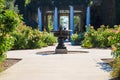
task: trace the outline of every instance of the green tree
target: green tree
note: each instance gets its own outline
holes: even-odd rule
[[[14,11],[18,13],[19,12],[18,7],[19,6],[15,5],[15,0],[6,0],[5,3],[6,9],[8,9]]]

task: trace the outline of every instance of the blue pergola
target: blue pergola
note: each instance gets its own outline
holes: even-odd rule
[[[70,22],[69,20],[70,25],[69,23],[69,29],[73,31],[70,32],[70,37],[74,32],[74,14],[75,6],[79,6],[83,4],[86,6],[86,13],[87,11],[86,20],[86,25],[90,24],[90,15],[88,11],[89,7],[87,9],[87,6],[89,2],[89,0],[35,0],[33,1],[37,1],[38,5],[38,24],[40,31],[43,31],[44,25],[45,23],[43,19],[45,18],[43,16],[47,13],[43,12],[46,10],[46,7],[53,11],[54,21],[54,30],[58,30],[59,26],[59,9],[64,9],[62,10],[66,9],[69,10],[69,18]]]
[[[71,32],[71,36],[73,34],[74,30],[74,7],[73,6],[69,6],[70,8],[70,30],[72,30]],[[58,30],[59,25],[58,20],[59,22],[58,18],[59,16],[58,12],[59,13],[58,7],[55,7],[54,12],[54,30]],[[42,12],[40,8],[38,8],[38,24],[40,31],[44,30],[41,28],[43,27],[42,20]]]

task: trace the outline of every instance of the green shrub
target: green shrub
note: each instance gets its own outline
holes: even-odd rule
[[[49,46],[53,45],[55,45],[53,44],[57,42],[57,38],[51,33],[47,34],[45,41],[45,44],[46,42]]]
[[[77,39],[78,35],[79,34],[72,34],[71,38],[73,42],[74,41]]]
[[[15,3],[15,0],[5,0],[5,5],[7,10],[8,9],[14,11],[17,13],[19,13],[18,7]]]
[[[12,11],[8,10],[6,10],[6,12],[5,10],[3,14],[0,14],[0,32],[4,34],[11,32],[14,30],[15,30],[16,26],[17,27],[21,20],[20,19],[19,15]]]
[[[28,48],[31,49],[37,48],[46,47],[47,45],[48,44],[44,42],[46,37],[47,36],[42,33],[44,32],[40,32],[40,31],[35,29],[35,30],[32,31],[31,35],[29,35],[28,42]]]
[[[112,61],[112,65],[113,71],[112,69],[111,75],[113,78],[120,78],[120,58],[116,58],[114,61],[113,63]],[[116,80],[117,79],[115,79],[115,80]]]
[[[113,69],[111,73],[111,75],[114,79],[115,77],[115,80],[118,80],[116,79],[120,78],[120,26],[118,25],[116,25],[114,29],[114,34],[115,32],[114,36],[110,36],[110,40],[109,41],[112,45],[112,50],[111,55],[112,53],[113,58],[115,58],[114,62],[112,64]]]
[[[119,43],[120,41],[120,26],[117,26],[116,24],[116,26],[113,31],[114,31],[114,35],[110,36],[109,37],[109,43],[112,45],[116,43]]]
[[[10,34],[15,38],[14,45],[12,49],[27,49],[28,39],[29,34],[30,36],[31,29],[23,24],[22,22],[16,29],[15,31]]]
[[[92,29],[91,27],[89,31],[85,33],[85,38],[82,43],[82,46],[88,48],[96,47],[100,48],[104,48],[109,47],[113,44],[110,42],[111,40],[110,36],[114,36],[114,32],[112,28],[108,28],[108,26],[106,26],[102,25],[101,27],[96,30],[92,27]]]
[[[39,43],[41,47],[47,47],[48,46],[47,43],[46,43],[42,41],[39,42],[41,43]]]
[[[96,39],[96,34],[97,36],[96,30],[92,27],[90,27],[89,32],[86,32],[84,36],[85,38],[82,42],[82,47],[89,48],[95,47]]]
[[[116,28],[115,27],[115,32],[114,36],[110,36],[110,38],[109,42],[111,42],[112,46],[112,53],[113,57],[118,58],[120,58],[120,27]]]
[[[112,45],[112,53],[110,54],[112,54],[114,58],[120,58],[120,43],[114,43],[116,44]]]
[[[33,29],[31,36],[29,36],[28,43],[29,48],[36,48],[47,47],[49,45],[54,45],[52,44],[56,43],[56,37],[54,37],[52,33],[47,33],[46,31],[40,32],[40,31],[35,29],[34,31]]]
[[[15,37],[15,43],[13,47],[13,49],[28,49],[41,48],[43,45],[41,38],[41,32],[35,29],[36,30],[34,30],[28,26],[27,26],[22,23],[21,23],[17,29],[16,27],[16,29],[11,35]]]
[[[113,29],[111,28],[108,27],[110,26],[106,26],[106,28],[103,24],[101,27],[102,28],[98,28],[97,33],[96,40],[98,44],[96,47],[105,48],[105,47],[109,47],[113,44],[109,43],[109,36],[113,36],[114,34]]]
[[[3,4],[5,0],[0,0],[0,15],[1,13],[5,7],[5,5]]]
[[[41,32],[37,29],[33,29],[28,26],[27,26],[22,23],[17,27],[19,28],[15,28],[17,29],[12,33],[10,34],[15,37],[15,42],[13,43],[15,43],[13,47],[13,49],[33,49],[38,48],[45,47],[49,45],[53,45],[56,41],[56,38],[53,36],[54,35],[45,31]]]
[[[4,53],[11,49],[14,44],[14,38],[12,36],[8,35],[3,35],[5,36],[0,36],[0,62],[6,59],[6,54]]]
[[[48,28],[48,32],[50,32],[54,29],[53,28],[49,23]]]
[[[20,22],[21,20],[19,15],[13,11],[9,10],[7,10],[5,9],[5,5],[3,4],[4,2],[3,1],[5,0],[1,0],[0,3],[0,60],[1,62],[6,59],[6,55],[5,52],[6,52],[12,48],[14,42],[14,38],[9,35],[12,31],[13,32]]]
[[[81,43],[84,39],[84,33],[81,33],[79,34],[76,33],[71,36],[71,37],[73,44],[78,45],[82,44]]]
[[[27,38],[24,36],[26,35],[18,32],[14,33],[11,35],[14,36],[15,40],[14,43],[14,47],[13,45],[12,49],[25,49],[27,45]]]

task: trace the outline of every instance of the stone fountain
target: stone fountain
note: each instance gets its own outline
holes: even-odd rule
[[[58,37],[58,44],[55,51],[56,54],[67,54],[68,50],[67,52],[67,49],[64,44],[65,38],[66,40],[70,33],[70,30],[66,30],[62,28],[64,27],[60,26],[59,29],[60,30],[52,31],[54,34],[54,36]]]

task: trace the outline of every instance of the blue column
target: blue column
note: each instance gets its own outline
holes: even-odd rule
[[[40,31],[42,31],[42,13],[39,7],[38,10],[38,26]]]
[[[72,6],[70,6],[70,30],[72,30],[70,33],[70,37],[74,32],[74,7]]]
[[[55,7],[54,14],[54,30],[58,30],[58,9],[59,8]]]
[[[90,30],[89,29],[90,23],[90,6],[87,7],[86,18],[86,31]]]

